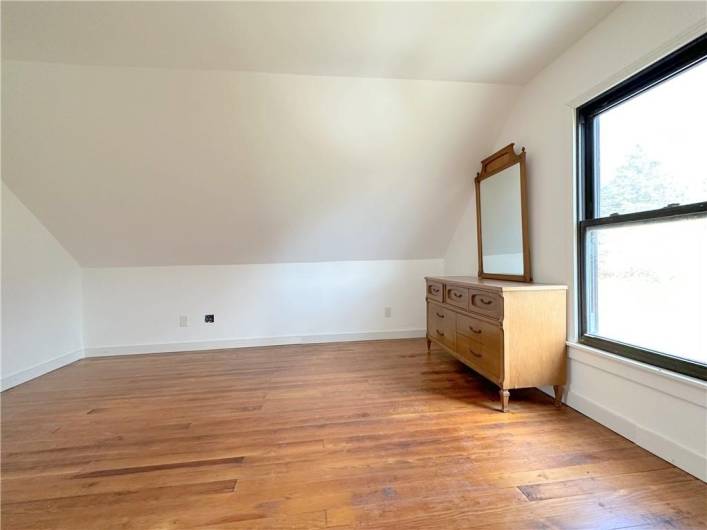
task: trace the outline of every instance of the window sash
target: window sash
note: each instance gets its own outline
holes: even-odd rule
[[[597,215],[596,206],[598,180],[596,176],[597,160],[595,119],[598,115],[672,77],[707,58],[707,33],[692,42],[611,89],[577,109],[577,170],[579,179],[578,194],[578,266],[579,342],[583,344],[610,352],[624,357],[707,381],[707,366],[700,363],[588,333],[588,296],[592,295],[587,286],[586,237],[589,228],[602,225],[629,224],[658,219],[703,215],[707,213],[707,202],[700,202],[632,213],[601,217]]]
[[[689,204],[674,206],[653,210],[642,211],[633,213],[591,218],[580,221],[580,225],[586,227],[629,223],[639,221],[654,220],[672,217],[681,217],[699,214],[707,213],[707,201]]]
[[[578,224],[579,296],[579,343],[600,349],[638,361],[707,381],[707,365],[638,346],[621,342],[610,338],[591,334],[587,330],[589,319],[588,311],[589,305],[589,296],[593,296],[593,290],[588,286],[586,237],[589,229],[596,226],[640,224],[647,220],[654,220],[672,218],[677,219],[695,216],[707,215],[707,201],[698,204],[667,208],[655,211],[613,216],[583,221]],[[660,215],[647,215],[656,213]]]

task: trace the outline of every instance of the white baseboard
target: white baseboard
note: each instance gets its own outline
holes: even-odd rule
[[[84,357],[84,350],[76,350],[76,351],[68,353],[6,376],[3,375],[0,381],[0,390],[3,391],[43,375],[47,373],[72,363]]]
[[[672,440],[633,421],[629,418],[619,414],[599,404],[584,396],[575,393],[570,390],[567,395],[566,400],[567,405],[623,436],[643,448],[684,470],[703,481],[707,481],[707,458]]]
[[[403,330],[355,332],[290,336],[256,337],[188,342],[174,342],[158,344],[145,344],[92,347],[85,350],[85,357],[94,357],[120,355],[198,351],[250,347],[301,344],[335,342],[342,342],[393,339],[421,338],[426,336],[426,329],[405,329]]]

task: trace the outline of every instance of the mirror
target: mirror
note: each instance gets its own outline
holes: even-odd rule
[[[479,278],[486,278],[519,281],[531,281],[527,215],[525,153],[524,147],[519,155],[515,155],[514,144],[510,144],[482,161],[482,170],[475,179],[477,212],[477,228],[479,271]]]

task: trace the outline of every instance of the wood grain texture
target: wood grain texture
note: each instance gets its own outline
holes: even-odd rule
[[[504,383],[504,388],[521,388],[530,386],[565,385],[566,376],[566,292],[562,290],[550,290],[548,291],[512,291],[504,294],[504,352],[511,352]]]
[[[439,302],[442,302],[444,298],[443,288],[444,288],[443,284],[441,283],[430,281],[432,282],[428,282],[428,288],[427,295],[431,300],[435,300]]]
[[[456,313],[456,330],[459,335],[464,335],[493,349],[500,351],[502,343],[502,332],[498,322],[483,320],[478,317]]]
[[[566,286],[548,285],[518,282],[510,286],[508,281],[455,276],[426,278],[428,289],[431,282],[442,285],[445,296],[443,302],[433,301],[427,296],[427,337],[461,361],[505,390],[549,385],[563,387],[566,379]],[[448,297],[448,293],[467,292],[463,297],[467,303],[461,307]],[[508,393],[500,392],[502,410],[507,412],[509,399]],[[453,330],[444,326],[452,319],[456,319],[456,326]],[[562,403],[556,400],[557,407]]]
[[[503,357],[498,347],[490,346],[474,340],[462,334],[457,334],[456,339],[455,356],[476,371],[491,381],[500,385],[502,381],[502,367]]]
[[[256,348],[208,352],[86,359],[2,393],[2,530],[304,529],[545,529],[698,529],[707,523],[707,485],[569,408],[554,409],[550,398],[536,390],[513,391],[513,407],[508,414],[499,414],[497,388],[436,347],[428,357],[424,339]]]
[[[447,286],[445,293],[445,302],[449,304],[453,305],[466,311],[468,311],[469,301],[469,289],[453,286]]]
[[[465,275],[463,276],[425,276],[428,283],[455,285],[468,288],[471,282],[478,288],[483,290],[501,294],[513,291],[526,291],[539,290],[543,291],[552,290],[567,290],[567,286],[560,284],[552,284],[533,282],[528,283],[524,282],[511,281],[492,279],[483,279],[476,276]]]

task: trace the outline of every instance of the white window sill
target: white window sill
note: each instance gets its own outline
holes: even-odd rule
[[[703,407],[707,407],[707,382],[668,370],[640,362],[572,341],[566,341],[569,348],[569,358],[580,363],[585,364],[631,381],[682,399]]]

